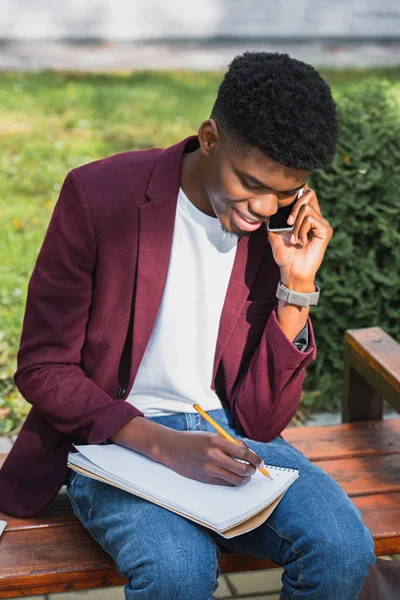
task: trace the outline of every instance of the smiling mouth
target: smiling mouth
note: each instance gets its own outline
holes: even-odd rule
[[[258,224],[262,222],[263,221],[251,219],[245,216],[235,208],[234,209],[242,219],[250,224]]]

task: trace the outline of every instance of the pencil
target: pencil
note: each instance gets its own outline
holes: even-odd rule
[[[193,404],[193,406],[198,413],[220,434],[226,439],[236,444],[236,445],[240,445],[236,439],[229,434],[213,419],[197,404]],[[267,477],[272,480],[272,478],[267,469],[263,468],[259,468],[258,470]]]

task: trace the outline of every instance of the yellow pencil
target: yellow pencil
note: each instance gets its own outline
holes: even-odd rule
[[[226,439],[236,444],[236,445],[240,445],[236,439],[229,434],[215,421],[198,405],[194,404],[193,406],[198,413],[220,434]],[[258,470],[267,477],[272,480],[272,478],[268,471],[264,468],[259,468]]]

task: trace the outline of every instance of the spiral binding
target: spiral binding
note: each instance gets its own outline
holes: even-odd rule
[[[298,469],[286,467],[280,467],[272,465],[268,465],[267,468],[276,469],[274,470],[289,472],[294,473],[298,471]]]

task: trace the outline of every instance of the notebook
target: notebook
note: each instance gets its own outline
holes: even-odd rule
[[[141,454],[114,444],[107,445],[75,445],[77,452],[70,452],[68,456],[68,467],[81,474],[114,486],[145,499],[215,531],[224,537],[229,538],[248,532],[263,523],[273,511],[286,491],[299,475],[297,470],[272,466],[266,466],[272,477],[272,481],[257,471],[246,485],[236,487],[208,484],[187,478]]]

